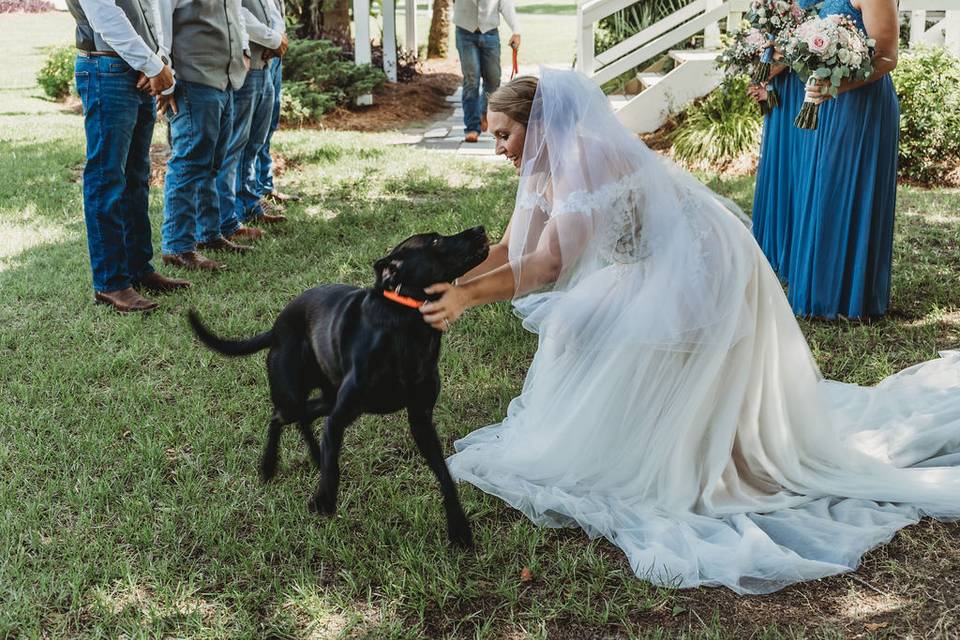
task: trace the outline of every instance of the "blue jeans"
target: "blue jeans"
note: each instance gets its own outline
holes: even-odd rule
[[[259,189],[256,163],[262,149],[265,145],[269,134],[274,103],[274,88],[268,68],[260,70],[251,70],[248,74],[243,90],[237,92],[237,101],[240,102],[240,95],[244,93],[244,101],[250,101],[250,116],[247,128],[248,132],[244,147],[240,150],[236,182],[235,218],[241,223],[261,215],[263,211],[259,203],[261,195]]]
[[[494,29],[484,33],[472,33],[457,26],[456,31],[456,45],[460,59],[463,78],[462,103],[463,107],[465,132],[480,132],[480,121],[487,108],[487,96],[497,90],[500,84],[500,44],[499,31]],[[481,92],[481,78],[483,85]]]
[[[76,86],[82,101],[86,139],[86,163],[83,175],[84,212],[94,289],[100,293],[125,289],[153,271],[150,221],[148,216],[150,163],[149,150],[156,117],[155,99],[135,88],[139,74],[119,58],[78,56],[75,65]]]
[[[181,80],[177,84],[175,95],[179,111],[175,116],[168,112],[172,146],[165,182],[165,205],[162,229],[162,251],[166,254],[178,254],[195,250],[197,242],[208,242],[219,238],[221,214],[217,182],[217,177],[223,164],[233,126],[233,90],[222,91],[202,84]],[[232,218],[232,207],[228,213]]]
[[[272,138],[279,125],[280,114],[282,79],[282,58],[272,58],[267,67],[269,72],[268,76],[274,90],[273,97],[273,107],[268,134],[265,143],[261,148],[257,157],[256,165],[257,181],[257,193],[262,196],[274,191],[273,164],[270,149]]]

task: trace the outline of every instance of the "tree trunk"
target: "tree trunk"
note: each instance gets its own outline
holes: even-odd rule
[[[313,39],[325,39],[352,49],[350,9],[352,0],[305,0],[303,5],[302,18],[301,37]]]
[[[450,29],[450,0],[433,0],[433,12],[428,41],[427,58],[446,58],[448,54],[448,45]]]

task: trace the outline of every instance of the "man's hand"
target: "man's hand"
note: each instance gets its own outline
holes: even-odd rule
[[[246,70],[249,71],[251,67],[251,60],[250,56],[246,53],[244,53],[243,56],[243,63]]]
[[[172,70],[168,64],[164,64],[164,66],[160,73],[149,78],[149,93],[154,96],[159,96],[174,84],[174,76]]]
[[[511,37],[508,44],[514,49],[519,49],[521,41],[521,37],[519,33],[514,33]]]
[[[282,34],[281,42],[280,46],[276,50],[278,56],[280,57],[284,56],[288,49],[289,45],[288,38],[286,34]]]
[[[167,95],[159,95],[157,102],[157,111],[158,115],[165,115],[168,109],[169,109],[173,116],[178,114],[178,108],[174,94]]]

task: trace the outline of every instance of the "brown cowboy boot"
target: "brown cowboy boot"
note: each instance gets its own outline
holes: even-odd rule
[[[209,250],[231,251],[237,253],[242,253],[253,250],[252,247],[235,243],[225,238],[221,237],[211,241],[197,244],[198,249]]]
[[[141,312],[146,312],[154,309],[158,307],[158,303],[143,297],[132,286],[127,288],[115,291],[105,292],[95,292],[95,303],[112,306],[117,311],[122,313]]]
[[[161,261],[165,264],[195,270],[205,270],[214,271],[222,269],[226,266],[207,258],[195,251],[191,251],[178,254],[164,254]]]
[[[168,277],[162,275],[156,272],[151,273],[139,279],[135,286],[141,287],[149,291],[159,293],[172,291],[191,286],[190,282],[186,280]]]
[[[226,237],[227,240],[232,242],[241,239],[246,239],[251,241],[255,241],[259,239],[264,235],[264,231],[255,227],[241,226],[233,233]]]

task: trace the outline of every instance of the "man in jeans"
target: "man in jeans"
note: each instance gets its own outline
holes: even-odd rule
[[[239,226],[234,225],[233,202],[235,183],[225,184],[217,179],[223,166],[234,123],[234,91],[243,86],[250,64],[250,53],[239,0],[159,0],[164,39],[161,50],[170,53],[178,79],[175,94],[161,96],[158,108],[167,115],[170,126],[172,146],[165,182],[165,209],[162,229],[164,262],[190,269],[218,270],[222,265],[200,254],[197,249],[242,252],[251,248],[231,241],[244,236]]]
[[[256,165],[258,156],[268,137],[274,106],[274,83],[269,74],[269,62],[285,54],[288,44],[283,17],[277,5],[271,0],[241,0],[243,17],[250,42],[251,66],[243,88],[236,92],[234,132],[228,152],[228,160],[225,167],[232,171],[236,182],[234,206],[234,224],[239,225],[245,222],[277,222],[274,216],[267,216],[261,207]]]
[[[189,282],[164,277],[154,271],[151,262],[153,256],[148,208],[150,162],[149,151],[155,120],[155,96],[173,85],[174,80],[170,67],[158,54],[159,21],[154,2],[130,0],[68,0],[68,6],[77,22],[76,43],[79,50],[75,68],[77,89],[82,101],[87,142],[83,184],[84,211],[96,302],[110,305],[120,312],[146,311],[156,307],[157,303],[141,296],[134,287],[160,292],[188,286]]]
[[[274,57],[269,60],[267,68],[269,81],[273,83],[274,95],[273,110],[266,142],[261,148],[257,158],[256,166],[257,176],[257,192],[260,196],[273,204],[282,206],[289,201],[298,199],[297,197],[283,193],[276,189],[274,182],[272,157],[270,151],[272,138],[279,125],[281,105],[282,77],[282,57]],[[261,221],[270,223],[285,221],[284,215],[265,213],[260,216]],[[281,17],[285,17],[285,7],[284,0],[272,0],[279,10]]]
[[[499,18],[501,13],[513,33],[508,44],[515,49],[520,45],[519,27],[513,0],[455,0],[453,21],[456,26],[456,44],[461,63],[463,82],[462,99],[466,142],[477,142],[480,132],[486,130],[487,96],[496,90],[500,83],[500,57]]]

